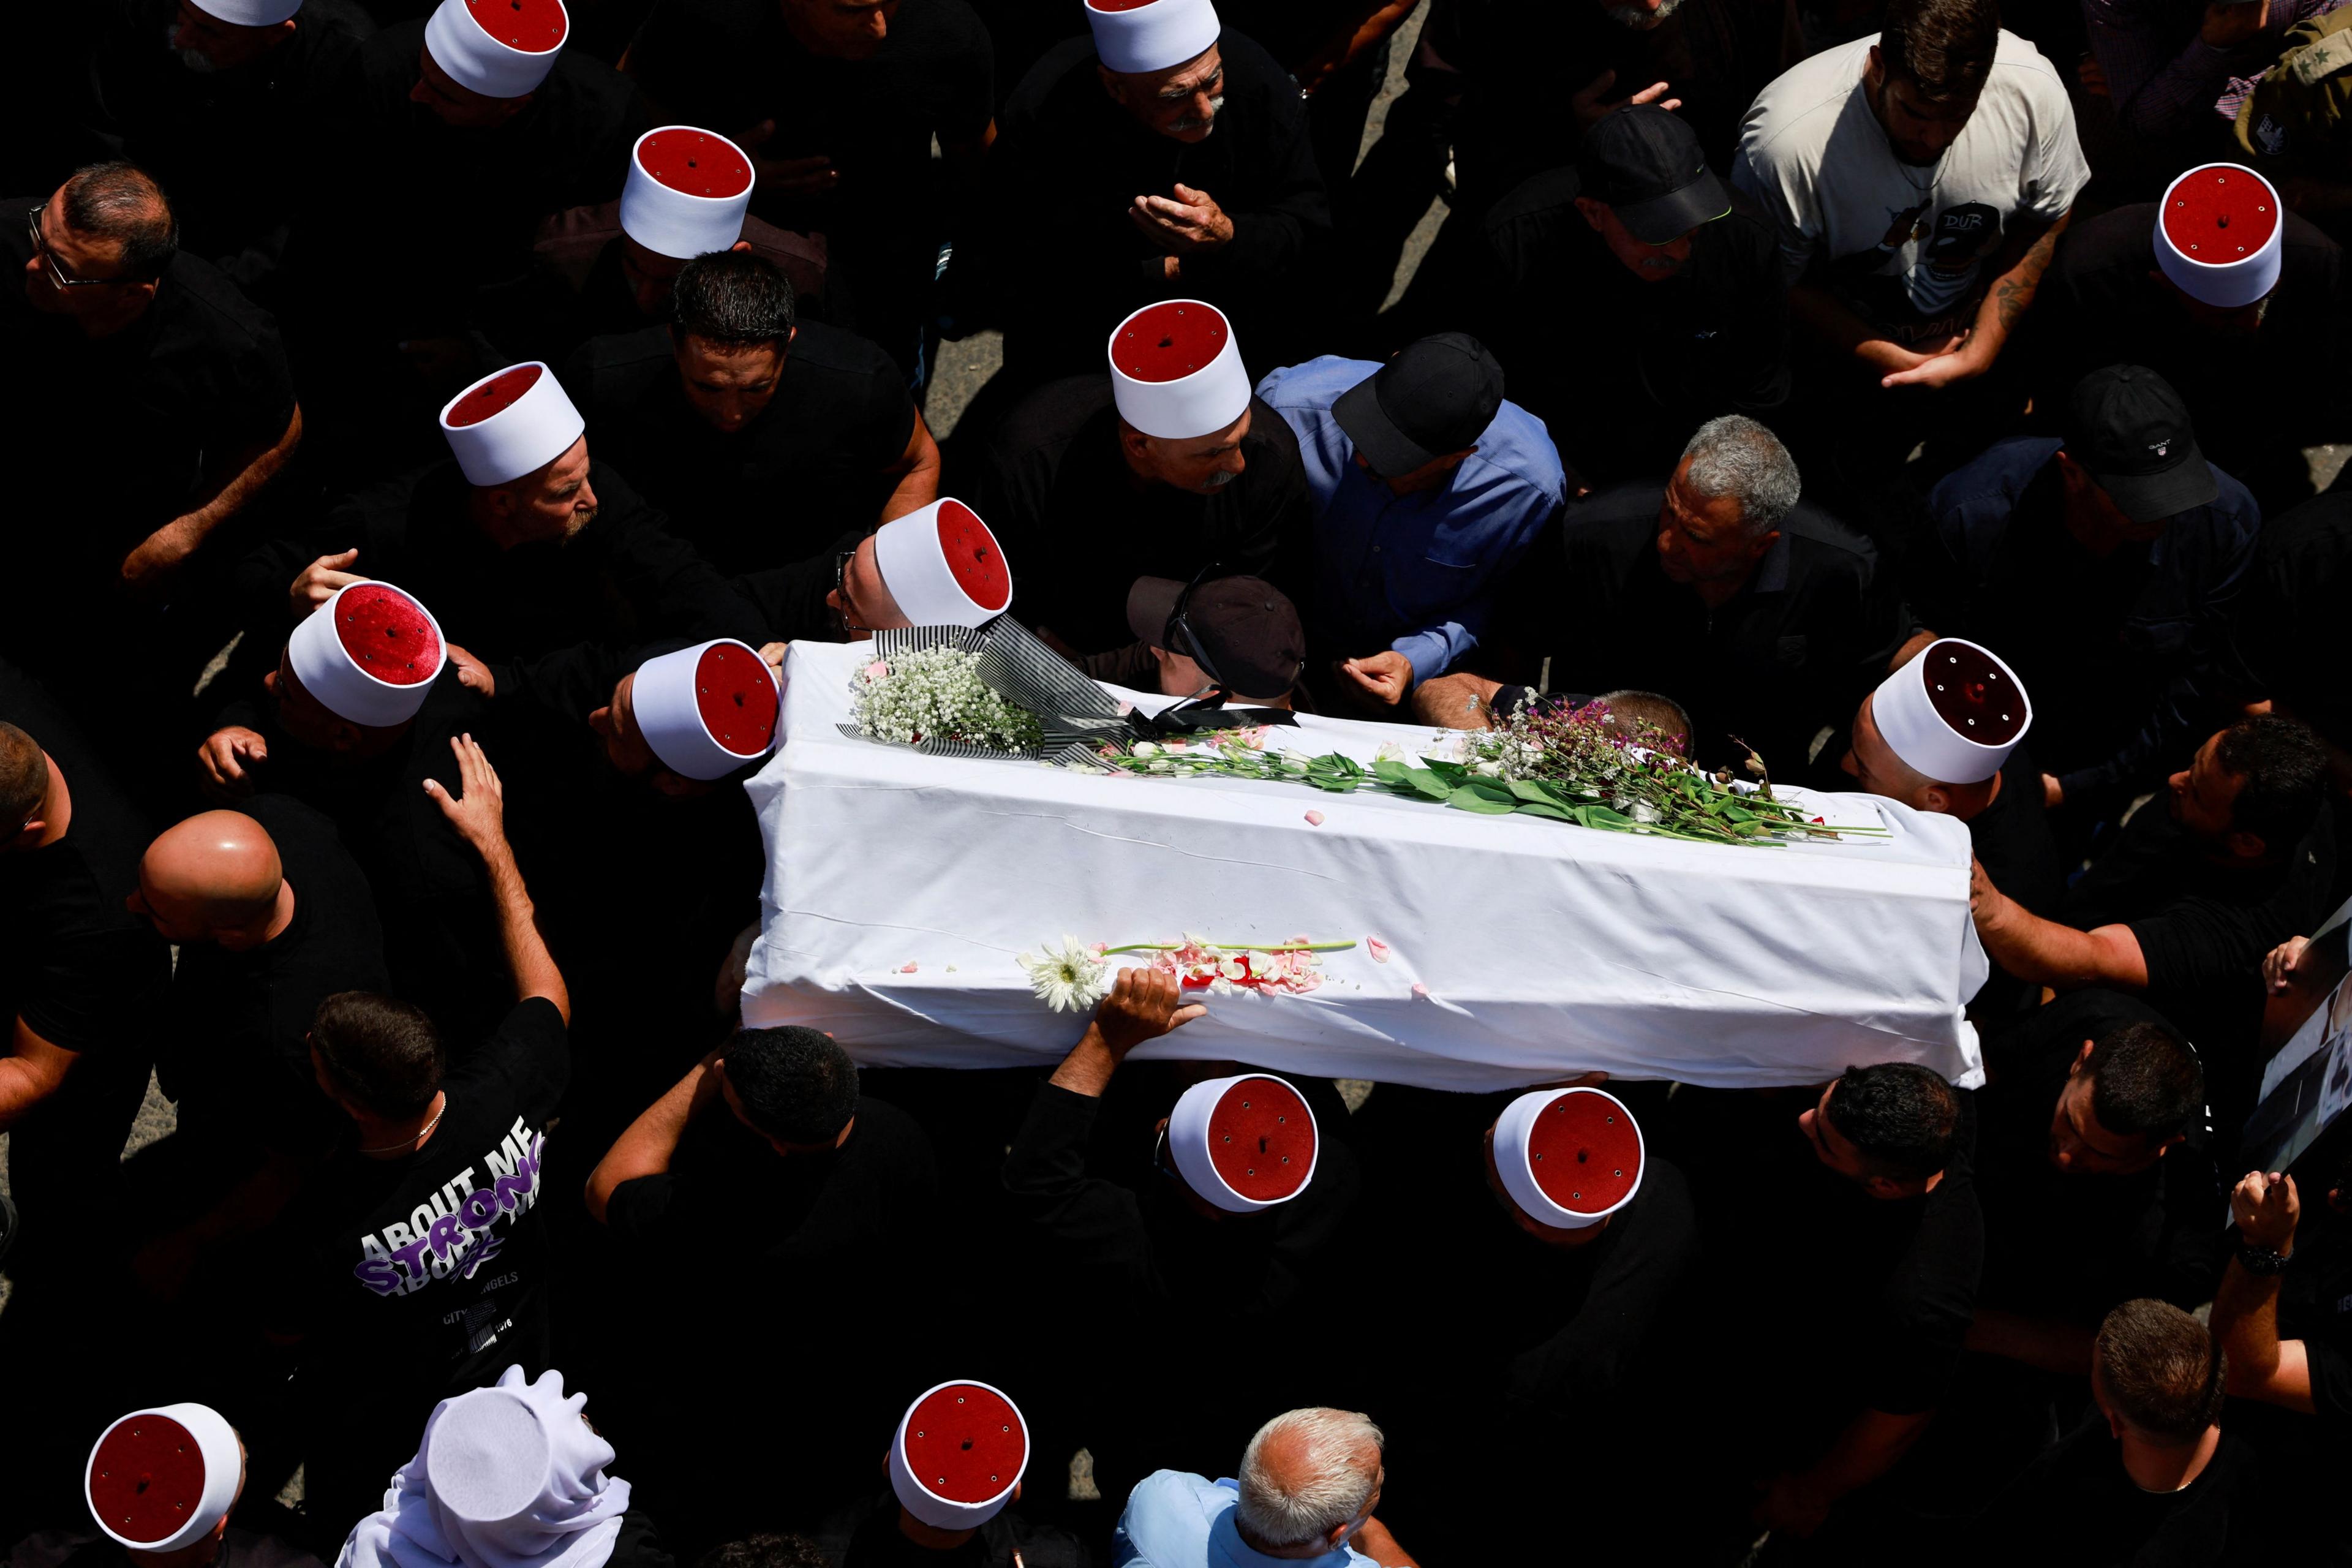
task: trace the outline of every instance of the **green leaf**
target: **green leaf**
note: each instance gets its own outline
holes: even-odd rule
[[[1402,762],[1394,759],[1382,759],[1375,762],[1371,770],[1374,777],[1385,784],[1394,786],[1406,784],[1413,770]]]
[[[1508,795],[1499,796],[1482,792],[1474,786],[1465,785],[1455,790],[1447,797],[1446,804],[1457,808],[1478,813],[1498,815],[1510,813],[1517,809],[1517,803]]]
[[[1522,800],[1516,809],[1517,813],[1584,826],[1576,809],[1544,801]]]
[[[1622,831],[1631,829],[1637,826],[1635,818],[1604,805],[1592,805],[1582,808],[1586,815],[1585,821],[1587,826]]]
[[[1445,801],[1451,794],[1453,786],[1432,768],[1407,770],[1406,779],[1409,784],[1425,797],[1434,801]]]
[[[1558,796],[1550,787],[1541,783],[1527,781],[1497,781],[1507,783],[1512,794],[1522,802],[1554,804]]]

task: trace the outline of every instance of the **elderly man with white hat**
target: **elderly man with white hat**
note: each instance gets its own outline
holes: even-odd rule
[[[1003,306],[1007,370],[1028,382],[1092,368],[1092,326],[1156,300],[1182,293],[1241,312],[1266,353],[1288,310],[1307,302],[1309,250],[1328,237],[1332,220],[1297,87],[1267,51],[1223,26],[1210,0],[1087,0],[1087,37],[1067,40],[1043,58],[1010,100],[991,168],[1032,200],[1001,206],[979,265]]]
[[[2285,203],[2261,173],[2232,163],[2210,163],[2180,174],[2158,201],[2122,205],[2078,226],[2065,237],[2042,286],[2052,308],[2037,314],[2051,334],[2037,405],[2061,409],[2080,378],[2111,363],[2142,364],[2162,376],[2183,398],[2206,457],[2245,484],[2273,518],[2311,493],[2303,447],[2340,439],[2338,323],[2344,265],[2339,245]]]
[[[1127,648],[1136,642],[1124,613],[1130,586],[1143,576],[1187,582],[1205,574],[1260,576],[1300,598],[1313,525],[1309,492],[1297,438],[1281,416],[1254,395],[1238,334],[1223,310],[1187,298],[1149,306],[1120,320],[1101,347],[1105,370],[1042,386],[1014,407],[990,440],[981,490],[988,513],[1023,556],[1022,617],[1081,657]],[[1124,519],[1121,528],[1105,531],[1101,518]]]
[[[1360,1188],[1359,1166],[1341,1140],[1349,1117],[1328,1080],[1257,1071],[1236,1063],[1168,1061],[1124,1067],[1131,1052],[1210,1013],[1171,969],[1122,969],[1069,1054],[1034,1093],[1003,1163],[1003,1182],[1023,1220],[1035,1264],[1094,1298],[1121,1300],[1156,1380],[1172,1388],[1214,1380],[1239,1334],[1286,1346],[1283,1367],[1261,1375],[1257,1388],[1276,1399],[1338,1374],[1322,1285],[1352,1256],[1347,1224]],[[1084,1363],[1050,1402],[1055,1413],[1085,1433],[1105,1495],[1116,1495],[1148,1469],[1154,1447],[1218,1439],[1231,1412],[1182,1402],[1143,1412],[1116,1366]],[[1145,1104],[1165,1108],[1156,1124],[1126,1122],[1133,1146],[1123,1159],[1090,1148],[1115,1075],[1124,1074]]]

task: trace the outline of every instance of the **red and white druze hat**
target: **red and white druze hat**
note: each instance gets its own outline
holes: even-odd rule
[[[544,362],[525,362],[484,377],[450,400],[439,413],[441,429],[466,479],[477,488],[508,484],[561,458],[584,432],[584,421]]]
[[[2282,205],[2274,189],[2259,173],[2236,164],[2213,163],[2181,174],[2168,187],[2160,205],[2154,239],[2155,255],[2165,276],[2189,297],[2218,309],[2236,309],[2260,300],[2276,286],[2281,272],[2284,226]]]
[[[875,536],[875,560],[892,598],[911,625],[975,627],[1005,611],[1013,590],[1009,565],[994,536],[977,513],[959,500],[944,498],[884,524]]]
[[[1170,1155],[1185,1184],[1209,1203],[1230,1213],[1255,1213],[1297,1196],[1312,1177],[1318,1152],[1318,1131],[1313,1112],[1298,1091],[1286,1080],[1270,1075],[1247,1074],[1203,1081],[1187,1089],[1173,1107],[1166,1133]]]
[[[1634,1117],[1617,1098],[1593,1088],[1536,1090],[1517,1097],[1504,1110],[1494,1130],[1493,1151],[1497,1174],[1513,1203],[1532,1220],[1555,1229],[1583,1229],[1601,1222],[1633,1200],[1640,1185],[1645,1148]]]
[[[489,98],[521,98],[536,90],[549,74],[569,34],[569,19],[562,0],[443,0],[427,22],[424,42],[434,60],[458,84]]]
[[[1139,310],[1123,321],[1109,337],[1108,347],[1116,405],[1122,418],[1139,432],[1162,438],[1187,439],[1217,432],[1239,419],[1250,405],[1252,385],[1228,320],[1213,306],[1190,300],[1167,301]]]
[[[683,778],[715,781],[770,753],[777,739],[780,690],[774,672],[754,649],[738,640],[716,639],[647,659],[636,671],[631,700],[639,733],[665,767]]]
[[[1206,51],[1220,37],[1221,25],[1211,0],[1086,0],[1086,15],[1101,64],[1111,71],[1129,74],[1149,73],[1182,65]]]
[[[2030,726],[2032,708],[2021,681],[2002,661],[1982,647],[1958,638],[1941,638],[1883,680],[1872,699],[1873,718],[1885,742],[1902,762],[1927,779],[1951,784],[1979,783],[1996,774]]]
[[[287,655],[294,675],[305,691],[335,714],[353,723],[373,728],[391,728],[408,721],[421,707],[446,662],[445,640],[435,617],[416,598],[386,583],[365,581],[346,585],[297,626],[288,641]]]
[[[657,255],[681,260],[730,248],[740,239],[754,184],[751,162],[735,143],[721,135],[689,126],[670,125],[648,132],[635,142],[620,204],[620,225],[631,239]]]
[[[925,1524],[942,1530],[973,1529],[986,1522],[1010,1501],[1028,1458],[1028,1436],[1023,1415],[1009,1396],[991,1385],[974,1381],[940,1384],[920,1395],[903,1415],[889,1453],[889,1476],[896,1497],[908,1512]]]
[[[94,1519],[108,1536],[123,1546],[142,1552],[169,1552],[189,1546],[206,1537],[234,1506],[242,1484],[243,1458],[235,1429],[216,1412],[202,1404],[184,1403],[133,1412],[110,1425],[93,1446],[87,1467],[84,1492]]]
[[[301,7],[304,0],[190,0],[196,8],[220,21],[235,26],[259,27],[274,26],[295,16]]]

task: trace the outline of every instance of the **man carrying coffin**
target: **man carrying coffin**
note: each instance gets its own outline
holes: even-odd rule
[[[782,640],[857,640],[881,630],[923,626],[978,626],[1005,612],[1013,601],[1016,580],[995,534],[973,509],[954,498],[942,498],[872,531],[846,534],[824,555],[735,579],[733,584],[770,637]]]

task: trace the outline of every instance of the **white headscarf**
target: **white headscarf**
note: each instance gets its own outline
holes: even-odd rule
[[[395,1473],[381,1510],[358,1523],[346,1541],[335,1568],[601,1568],[610,1556],[631,1496],[630,1482],[604,1475],[615,1452],[580,1418],[585,1394],[565,1397],[561,1373],[548,1371],[534,1384],[526,1384],[520,1366],[509,1366],[492,1390],[477,1390],[436,1405],[415,1458]],[[523,1405],[547,1439],[542,1476],[498,1478],[509,1486],[539,1481],[537,1499],[507,1518],[493,1521],[469,1520],[435,1497],[426,1476],[437,1429],[454,1407],[492,1397],[503,1404],[509,1398]],[[504,1460],[540,1469],[542,1452],[527,1444],[520,1455],[509,1447],[488,1446],[472,1458],[490,1466]],[[467,1425],[462,1414],[451,1434]]]

